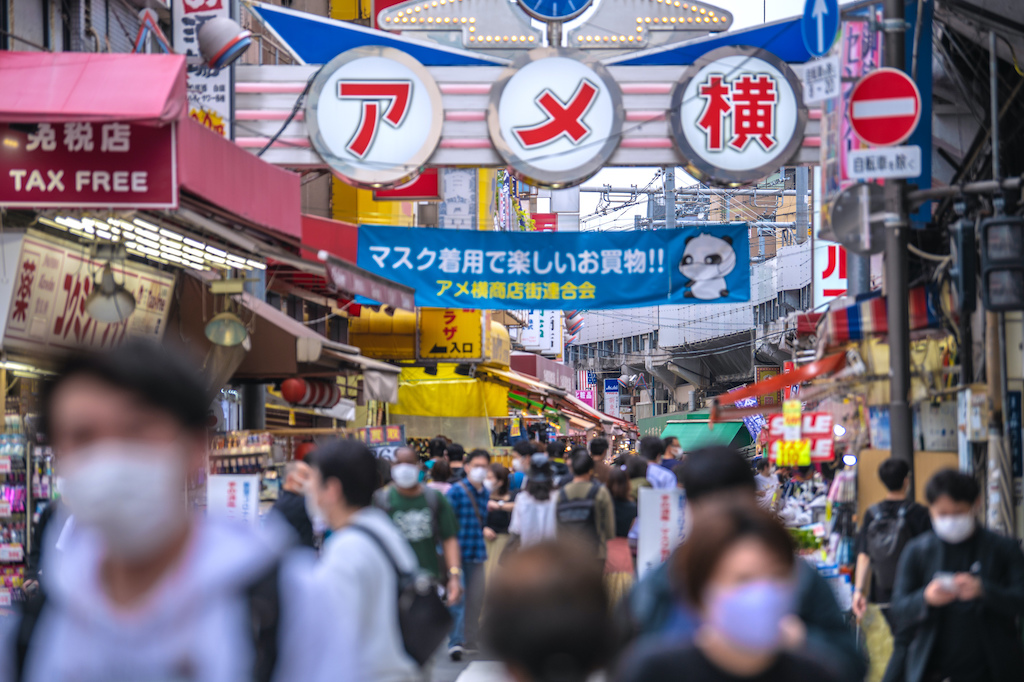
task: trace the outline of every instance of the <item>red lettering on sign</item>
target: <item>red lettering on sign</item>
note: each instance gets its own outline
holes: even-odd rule
[[[731,108],[731,103],[729,99],[730,90],[729,86],[723,84],[723,77],[719,75],[710,75],[703,85],[699,85],[699,94],[708,100],[704,110],[698,122],[698,127],[704,130],[708,137],[708,149],[712,151],[719,151],[723,148],[724,128],[724,118]]]
[[[409,109],[412,92],[412,82],[405,80],[384,80],[380,81],[340,81],[338,95],[340,99],[363,99],[362,116],[356,131],[346,147],[351,153],[362,158],[368,153],[376,137],[379,127],[381,102],[386,100],[387,104],[382,119],[393,128],[398,128],[404,120]]]
[[[588,80],[583,79],[567,103],[563,103],[550,89],[545,89],[536,100],[536,104],[547,114],[547,118],[539,124],[514,128],[513,132],[524,147],[532,148],[551,143],[563,135],[567,136],[576,145],[589,135],[591,131],[582,121],[599,94],[599,88]]]

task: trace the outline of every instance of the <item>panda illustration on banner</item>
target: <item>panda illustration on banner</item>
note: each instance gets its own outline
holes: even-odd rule
[[[702,233],[686,239],[684,253],[679,265],[679,270],[687,279],[684,297],[705,300],[711,300],[727,297],[729,293],[725,279],[735,268],[737,260],[730,236],[720,236]]]

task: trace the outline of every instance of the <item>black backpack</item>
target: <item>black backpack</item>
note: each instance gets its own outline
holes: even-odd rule
[[[585,539],[596,547],[599,541],[597,526],[596,504],[595,499],[602,486],[599,482],[593,481],[586,497],[578,499],[570,500],[567,495],[564,488],[559,493],[556,510],[556,516],[559,534],[565,533]]]
[[[904,503],[894,512],[891,507],[878,504],[870,508],[872,518],[866,530],[866,554],[870,557],[872,570],[878,586],[886,590],[891,590],[894,584],[898,560],[904,547],[910,539],[906,516],[910,503]]]
[[[405,573],[399,567],[394,558],[381,539],[371,530],[358,524],[350,524],[348,528],[360,531],[374,542],[392,566],[397,576],[398,592],[398,622],[405,650],[421,667],[427,663],[447,636],[452,626],[451,614],[439,595],[437,583],[429,573],[419,570],[413,573]]]

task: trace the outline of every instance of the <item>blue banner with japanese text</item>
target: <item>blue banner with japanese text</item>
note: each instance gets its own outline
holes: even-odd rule
[[[360,268],[414,288],[416,306],[486,309],[606,309],[673,304],[742,302],[750,300],[749,227],[744,223],[665,230],[581,232],[510,232],[390,227],[362,225],[359,229],[357,262]]]

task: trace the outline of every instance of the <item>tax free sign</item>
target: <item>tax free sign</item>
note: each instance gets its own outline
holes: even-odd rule
[[[666,304],[748,302],[750,287],[748,228],[744,222],[735,224],[650,231],[600,232],[503,232],[369,226],[359,227],[358,264],[361,268],[414,288],[416,306],[441,308],[566,310],[618,308]]]

